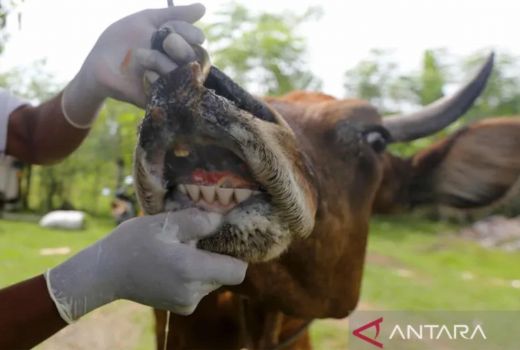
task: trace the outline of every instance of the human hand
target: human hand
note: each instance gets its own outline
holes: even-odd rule
[[[140,107],[144,107],[146,100],[143,84],[144,70],[154,72],[159,75],[165,74],[176,68],[180,64],[194,60],[197,56],[190,45],[195,44],[201,44],[205,39],[202,31],[191,24],[203,16],[205,9],[200,3],[188,6],[178,6],[170,8],[145,10],[126,17],[110,25],[99,38],[83,64],[79,72],[67,86],[62,96],[62,107],[64,114],[71,124],[79,128],[88,128],[92,123],[103,100],[108,97],[132,103]],[[157,31],[161,27],[168,27],[173,32],[163,41],[163,48],[167,55],[155,50],[151,50],[151,40],[153,33]]]
[[[200,250],[195,247],[196,240],[213,232],[221,222],[221,214],[203,212],[193,208],[176,212],[172,212],[132,219],[120,225],[107,237],[82,251],[62,264],[48,271],[46,275],[47,284],[51,295],[63,319],[70,323],[90,311],[116,299],[126,299],[162,309],[167,309],[179,314],[186,315],[192,313],[201,299],[206,295],[222,285],[235,285],[243,281],[247,267],[246,263],[228,256],[220,255]]]

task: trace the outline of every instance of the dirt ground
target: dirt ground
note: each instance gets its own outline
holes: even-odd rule
[[[153,319],[151,309],[132,302],[120,301],[97,310],[86,316],[76,323],[59,332],[36,348],[36,350],[127,350],[155,349],[155,343],[153,337]],[[348,319],[332,320],[315,321],[310,332],[316,337],[314,346],[317,350],[342,349],[346,348],[346,335],[348,331]],[[371,305],[362,304],[359,308],[370,309]]]
[[[128,350],[135,349],[143,345],[143,338],[147,329],[151,328],[152,322],[152,312],[150,308],[138,304],[125,301],[119,301],[103,308],[97,310],[86,316],[76,323],[64,329],[34,349],[41,350],[90,350],[94,349],[99,350]],[[154,345],[149,338],[150,345],[145,348],[153,349]]]

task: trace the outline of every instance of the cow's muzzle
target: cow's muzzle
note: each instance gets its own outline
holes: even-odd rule
[[[212,67],[206,61],[201,64],[197,62],[190,63],[158,79],[151,87],[146,114],[139,131],[139,139],[135,154],[135,175],[137,195],[144,211],[150,214],[196,206],[205,210],[224,213],[223,223],[214,234],[197,242],[199,248],[230,255],[252,262],[269,260],[281,254],[295,236],[306,237],[313,230],[316,207],[316,195],[292,131],[275,112],[240,88],[221,72]]]

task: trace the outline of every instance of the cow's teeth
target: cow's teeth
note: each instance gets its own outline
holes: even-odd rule
[[[200,191],[201,189],[203,199],[208,203],[210,204],[213,203],[213,202],[215,198],[215,186],[200,186]]]
[[[250,189],[235,189],[234,192],[235,198],[238,204],[246,200],[251,196],[252,192]]]
[[[199,200],[200,196],[200,190],[199,186],[195,185],[186,185],[186,188],[189,195],[191,199],[195,202],[196,202]]]
[[[217,188],[216,191],[218,199],[221,204],[225,206],[230,204],[234,191],[232,188]]]
[[[214,203],[216,199],[221,204],[225,206],[229,205],[234,199],[238,204],[246,200],[253,195],[261,194],[261,191],[239,188],[222,188],[214,186],[208,186],[189,184],[180,184],[176,187],[181,193],[186,194],[195,202],[202,200],[210,204]]]

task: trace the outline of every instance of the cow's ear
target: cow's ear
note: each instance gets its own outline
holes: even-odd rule
[[[469,209],[485,207],[493,205],[508,197],[511,193],[516,192],[520,180],[520,118],[495,118],[479,122],[465,128],[436,144],[420,152],[410,159],[412,170],[407,193],[412,206],[423,204],[432,204],[462,209]]]

